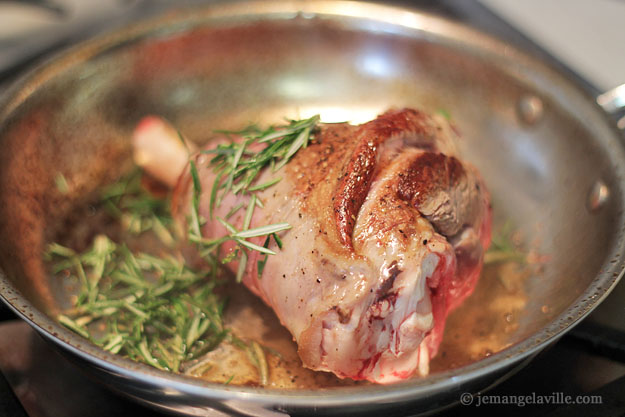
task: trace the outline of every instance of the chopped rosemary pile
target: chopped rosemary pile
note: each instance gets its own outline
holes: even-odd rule
[[[278,223],[249,229],[255,208],[264,206],[257,193],[278,183],[282,178],[275,177],[256,185],[255,181],[262,170],[269,166],[274,173],[287,164],[300,148],[305,148],[313,137],[313,131],[319,120],[319,115],[302,120],[290,120],[288,125],[272,126],[265,130],[252,126],[240,131],[222,131],[221,133],[240,136],[241,140],[219,145],[213,149],[202,151],[202,153],[214,155],[209,163],[217,177],[211,187],[209,206],[209,218],[214,219],[215,208],[220,206],[225,196],[229,194],[250,195],[247,205],[240,203],[230,209],[225,218],[216,218],[228,231],[229,235],[216,239],[207,239],[201,236],[201,226],[207,221],[199,216],[199,200],[202,190],[195,160],[190,160],[190,172],[192,177],[193,191],[188,235],[189,240],[197,244],[201,256],[208,259],[213,259],[218,256],[219,249],[222,243],[232,240],[236,243],[236,249],[222,260],[223,264],[238,260],[236,279],[239,283],[245,272],[250,250],[258,251],[265,256],[257,263],[258,276],[261,276],[268,256],[276,253],[268,247],[272,238],[280,249],[283,245],[277,233],[292,228],[288,223]],[[227,219],[245,207],[245,214],[242,228],[238,231]],[[248,238],[267,236],[262,246],[249,241]]]
[[[147,231],[153,231],[166,246],[171,247],[175,242],[169,227],[173,224],[169,210],[169,200],[155,197],[146,190],[141,184],[142,173],[140,169],[135,169],[128,175],[116,182],[104,188],[101,194],[101,201],[108,213],[119,220],[126,231],[133,235],[137,235]]]
[[[207,271],[196,271],[186,266],[183,260],[172,255],[157,257],[144,253],[132,254],[125,244],[118,245],[103,235],[97,235],[90,250],[80,253],[55,243],[49,245],[47,256],[54,264],[54,273],[66,271],[80,283],[79,292],[73,307],[57,318],[62,324],[110,352],[119,353],[161,369],[179,372],[183,363],[197,358],[214,349],[228,334],[222,323],[222,314],[226,302],[213,293],[217,281],[207,279]]]

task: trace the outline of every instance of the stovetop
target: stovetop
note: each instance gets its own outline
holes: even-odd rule
[[[478,404],[478,395],[474,396],[470,405],[458,404],[453,408],[440,412],[438,416],[466,415],[551,416],[583,415],[588,416],[625,416],[625,319],[625,303],[625,282],[621,282],[614,291],[591,315],[559,341],[541,353],[526,367],[485,394],[502,402],[514,402],[518,404]],[[0,416],[65,417],[134,415],[138,416],[160,416],[158,412],[119,396],[85,374],[26,324],[15,317],[7,308],[0,304]],[[154,14],[173,5],[166,0],[106,0],[101,3],[98,17],[82,9],[73,30],[56,31],[56,36],[40,36],[38,42],[21,39],[12,43],[12,50],[0,47],[0,90],[25,68],[61,47],[144,16]],[[394,1],[419,7],[478,27],[553,63],[579,80],[593,96],[599,92],[520,33],[475,1],[452,0]],[[29,7],[43,8],[47,18],[68,12],[62,8],[78,2],[74,0],[59,0],[53,3],[47,0],[28,0]],[[566,396],[600,399],[601,404],[566,405],[552,403],[562,401]],[[4,32],[0,29],[0,45],[8,45],[3,37]],[[188,6],[202,1],[184,1]],[[544,404],[527,404],[540,401]]]

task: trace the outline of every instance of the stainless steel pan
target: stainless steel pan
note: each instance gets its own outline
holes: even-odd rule
[[[359,2],[264,2],[226,3],[203,10],[177,14],[85,43],[42,65],[16,84],[1,107],[0,120],[0,297],[48,340],[114,389],[157,407],[191,415],[309,413],[350,413],[375,410],[425,412],[458,401],[460,392],[472,392],[487,387],[523,364],[586,316],[609,292],[623,273],[625,156],[620,131],[593,99],[558,71],[494,39],[463,26],[417,12]],[[99,186],[119,176],[130,165],[129,136],[137,120],[147,113],[161,114],[174,122],[192,140],[205,140],[213,128],[233,128],[254,121],[275,121],[283,117],[320,112],[326,121],[367,119],[393,105],[449,111],[462,131],[464,154],[480,168],[492,192],[497,221],[510,220],[547,260],[542,273],[528,279],[523,289],[528,298],[515,328],[504,336],[509,347],[474,363],[443,369],[426,378],[389,386],[361,386],[322,390],[288,391],[219,385],[162,372],[106,353],[56,323],[51,317],[69,301],[66,288],[48,275],[40,257],[46,242],[63,230],[89,220],[87,216],[67,221],[72,208],[88,199]],[[53,182],[59,172],[69,180],[69,194],[61,194]]]

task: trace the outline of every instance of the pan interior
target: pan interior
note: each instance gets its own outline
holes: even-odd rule
[[[235,129],[253,122],[262,124],[319,113],[325,122],[369,120],[390,107],[410,106],[450,114],[462,134],[462,154],[480,169],[492,194],[496,225],[507,223],[520,230],[525,242],[544,258],[543,271],[529,277],[522,287],[523,303],[513,327],[503,334],[468,334],[478,338],[497,337],[502,347],[517,345],[538,334],[546,341],[557,329],[545,333],[545,327],[559,319],[571,323],[591,308],[618,276],[621,269],[623,154],[615,133],[587,97],[551,71],[516,53],[505,53],[500,45],[463,37],[464,32],[432,32],[365,19],[330,16],[283,16],[277,19],[224,18],[212,19],[208,13],[204,20],[196,17],[193,24],[179,24],[172,29],[153,28],[71,54],[29,80],[7,107],[0,128],[0,266],[5,278],[38,310],[51,316],[68,300],[62,286],[51,280],[40,258],[46,243],[65,229],[90,220],[87,212],[82,219],[70,218],[76,207],[87,203],[99,187],[116,179],[131,168],[129,138],[140,117],[155,113],[173,122],[187,138],[203,144],[215,129]],[[588,209],[588,195],[599,180],[611,191],[607,203],[597,212]],[[535,121],[524,118],[519,106],[528,98],[542,102],[542,112]],[[504,293],[494,276],[479,300],[489,302]],[[60,173],[68,180],[69,192],[61,193],[53,181]],[[455,316],[453,325],[461,327],[471,320],[471,313]],[[440,372],[453,367],[453,361],[442,362]],[[467,311],[479,314],[480,302]],[[485,331],[501,332],[500,325]],[[503,315],[492,320],[507,320]]]

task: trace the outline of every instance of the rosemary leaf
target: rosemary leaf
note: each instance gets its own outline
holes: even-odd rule
[[[235,238],[248,238],[268,235],[277,233],[286,230],[290,229],[291,227],[288,223],[284,222],[270,225],[262,226],[255,228],[241,231],[237,232],[232,235]]]
[[[274,172],[282,168],[299,149],[307,144],[310,134],[310,128],[306,128],[298,135],[296,139],[291,145],[288,150],[286,154],[278,164],[274,167]]]
[[[248,203],[248,205],[244,219],[243,224],[242,230],[246,230],[249,229],[249,228],[256,205],[256,196],[254,195],[253,194]]]
[[[220,218],[217,218],[218,221],[226,228],[229,233],[233,234],[233,235],[237,233],[237,231],[235,227],[231,224],[225,220]]]
[[[281,181],[281,177],[275,177],[273,179],[261,184],[249,187],[248,186],[247,192],[258,191],[263,190],[272,186],[276,184]]]
[[[61,314],[57,316],[58,321],[65,326],[82,336],[86,338],[89,338],[89,334],[87,330],[83,326],[79,326],[76,322],[67,316],[62,314]]]
[[[123,342],[123,337],[119,334],[113,336],[107,344],[103,346],[103,350],[111,351],[119,346],[120,349]]]
[[[63,246],[57,243],[52,243],[48,245],[47,251],[48,257],[50,257],[49,255],[57,255],[63,257],[68,257],[66,258],[72,257],[76,255],[75,251],[69,248]]]
[[[226,214],[225,219],[226,220],[227,220],[239,211],[244,205],[244,204],[245,203],[241,202],[236,205]]]
[[[263,349],[256,341],[252,341],[249,345],[249,354],[257,367],[259,375],[259,384],[262,386],[266,386],[268,383],[268,379],[269,375],[268,366],[265,354]]]
[[[262,246],[257,245],[245,240],[238,238],[234,240],[241,245],[247,247],[248,249],[255,250],[259,252],[264,254],[275,255],[276,253],[275,251],[265,248]]]
[[[272,235],[279,249],[281,249],[283,248],[283,244],[282,241],[278,235],[274,232]]]
[[[248,258],[248,257],[247,253],[243,250],[241,252],[241,257],[240,255],[238,267],[236,275],[236,282],[239,283],[241,282],[246,269]]]
[[[62,173],[57,173],[57,174],[54,179],[55,183],[56,186],[59,192],[64,195],[69,193],[69,186],[67,181],[65,177]]]
[[[221,174],[217,174],[212,187],[211,190],[210,198],[209,203],[209,218],[212,220],[214,217],[214,211],[217,199],[217,194],[221,181]]]

